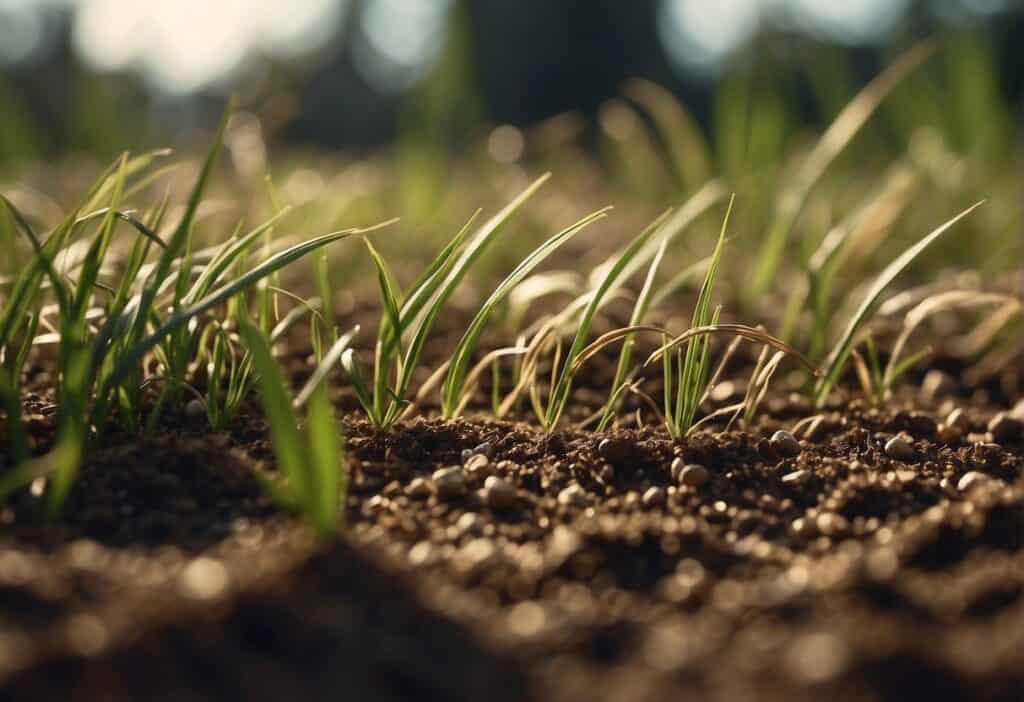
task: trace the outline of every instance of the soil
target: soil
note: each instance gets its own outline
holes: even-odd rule
[[[836,403],[813,422],[798,422],[813,411],[783,388],[765,402],[757,424],[745,431],[702,432],[676,442],[653,424],[601,433],[567,430],[546,434],[524,421],[414,419],[382,434],[362,420],[347,392],[334,393],[346,427],[350,480],[343,539],[322,543],[263,497],[258,474],[272,469],[270,445],[256,407],[248,407],[223,435],[207,435],[202,418],[167,413],[159,439],[115,434],[86,460],[60,522],[43,524],[36,490],[19,494],[0,514],[0,700],[426,699],[506,700],[1021,700],[1024,687],[1024,431],[1012,421],[991,431],[990,420],[1018,399],[992,387],[963,387],[954,383],[937,396],[904,395],[878,410],[855,398]],[[580,418],[596,407],[612,367],[607,358],[582,379],[569,417]],[[43,392],[26,400],[27,421],[40,451],[52,440],[52,417]],[[770,437],[799,424],[796,447]],[[704,468],[680,476],[681,465]],[[296,359],[296,380],[308,370]]]

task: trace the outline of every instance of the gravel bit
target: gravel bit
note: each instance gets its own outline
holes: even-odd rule
[[[446,501],[455,499],[464,495],[466,490],[466,485],[463,471],[460,466],[452,466],[440,469],[434,472],[432,479],[434,490],[439,500]]]
[[[579,507],[585,506],[588,502],[588,496],[585,490],[579,484],[572,484],[560,491],[557,499],[560,504]]]
[[[518,501],[515,487],[509,482],[496,476],[489,476],[485,482],[483,492],[483,498],[488,507],[495,510],[505,510],[514,507]]]
[[[778,430],[771,436],[770,443],[772,448],[780,457],[795,457],[801,453],[801,447],[798,441],[790,432],[783,430]]]
[[[1024,435],[1024,421],[1016,418],[1005,412],[1000,412],[994,416],[987,426],[988,430],[992,435],[993,439],[1000,444],[1012,443],[1020,440]]]
[[[894,437],[885,444],[884,450],[886,455],[892,459],[906,462],[912,460],[916,457],[916,453],[914,449],[908,441],[901,437]]]

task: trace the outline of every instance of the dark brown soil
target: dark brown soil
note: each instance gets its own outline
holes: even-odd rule
[[[292,519],[276,514],[259,490],[254,460],[269,456],[258,418],[245,417],[224,437],[126,441],[91,455],[59,525],[39,526],[33,494],[23,494],[4,512],[5,534],[0,542],[0,676],[6,683],[3,699],[442,699],[661,700],[666,699],[1019,700],[1024,686],[1024,436],[992,436],[985,427],[994,410],[979,406],[956,431],[942,425],[949,404],[929,413],[866,410],[856,403],[827,414],[802,437],[799,455],[783,456],[767,438],[783,420],[767,417],[755,433],[703,434],[677,443],[655,429],[544,434],[522,423],[417,420],[380,435],[353,414],[348,423],[351,482],[345,541],[320,545]],[[707,483],[685,486],[670,473],[674,459],[707,468]],[[462,485],[438,489],[433,472],[461,464]],[[903,461],[888,457],[884,444],[898,434],[913,448]],[[492,475],[504,490],[499,500],[484,485]],[[190,419],[169,417],[187,433]]]
[[[990,418],[1018,402],[1021,369],[971,386],[954,380],[962,368],[938,360],[952,381],[941,393],[918,393],[921,374],[884,410],[844,398],[811,423],[813,411],[780,375],[755,427],[746,432],[700,433],[677,443],[653,425],[601,434],[568,430],[546,435],[526,422],[417,419],[380,434],[362,420],[350,391],[333,394],[344,419],[351,476],[343,539],[320,544],[293,518],[278,512],[262,493],[258,476],[273,465],[263,421],[250,405],[223,435],[208,435],[203,418],[167,412],[158,439],[115,434],[90,454],[59,523],[45,524],[37,495],[26,490],[0,511],[0,700],[79,700],[388,700],[392,699],[595,700],[1024,700],[1024,431],[988,429]],[[589,363],[565,417],[577,422],[601,405],[614,370],[614,354]],[[52,444],[52,408],[38,373],[24,412],[38,452]],[[672,474],[675,461],[704,466],[707,481],[695,486]],[[770,436],[801,423],[799,451],[791,455]],[[298,384],[310,370],[297,352],[290,375]],[[902,455],[885,447],[897,435],[908,442]],[[443,358],[447,347],[439,343],[426,357]],[[621,416],[643,406],[630,399]]]

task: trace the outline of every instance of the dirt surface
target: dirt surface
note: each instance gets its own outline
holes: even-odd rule
[[[196,439],[187,418],[167,418],[183,428],[178,436],[126,442],[90,457],[60,523],[40,527],[36,498],[28,491],[5,510],[0,553],[0,669],[7,699],[186,699],[536,699],[659,700],[664,699],[1019,700],[1024,684],[1024,434],[1012,418],[988,429],[996,408],[980,405],[949,421],[950,399],[926,412],[868,410],[855,402],[805,425],[797,443],[769,438],[798,415],[781,399],[754,432],[701,435],[675,443],[657,429],[543,433],[523,423],[416,420],[380,435],[353,414],[347,420],[352,475],[346,541],[324,546],[265,501],[255,476],[270,453],[258,418],[245,416],[228,435]]]

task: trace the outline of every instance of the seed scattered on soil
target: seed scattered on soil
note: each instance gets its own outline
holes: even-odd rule
[[[1005,412],[1001,412],[992,418],[988,425],[988,430],[992,435],[993,439],[1000,444],[1011,443],[1021,440],[1024,436],[1024,421],[1016,418]]]
[[[473,454],[465,462],[465,471],[471,474],[476,474],[485,470],[489,467],[490,462],[487,456],[482,454]]]
[[[689,464],[681,467],[678,473],[678,480],[681,484],[698,487],[707,483],[710,478],[710,472],[704,466],[697,464]]]
[[[657,486],[653,486],[643,493],[642,502],[647,507],[664,505],[666,497],[666,492],[664,488]]]
[[[195,418],[204,415],[206,411],[205,404],[203,401],[197,398],[194,398],[185,405],[185,412],[187,416]]]
[[[808,481],[812,475],[811,471],[802,469],[787,474],[782,477],[782,482],[787,484],[798,485],[802,484]]]
[[[962,492],[968,492],[973,488],[989,481],[990,477],[986,474],[978,471],[969,471],[961,477],[957,484],[957,489]]]
[[[440,469],[434,472],[432,479],[434,490],[439,500],[446,501],[455,499],[465,494],[466,487],[463,471],[460,466],[452,466]]]
[[[904,461],[911,461],[916,457],[916,453],[914,449],[908,441],[901,437],[894,437],[885,444],[884,450],[887,456],[895,460]]]
[[[491,476],[486,479],[484,487],[484,500],[488,507],[497,510],[502,510],[509,509],[516,505],[517,501],[516,489],[512,484],[505,480],[496,476]]]
[[[417,477],[412,480],[406,488],[406,493],[410,498],[417,499],[425,499],[431,495],[431,487],[429,482],[425,479],[421,477]]]
[[[801,453],[801,448],[797,439],[790,433],[784,430],[778,430],[771,436],[770,443],[772,448],[780,457],[795,457]]]
[[[579,484],[573,484],[560,491],[558,498],[558,502],[564,505],[580,507],[585,506],[589,500],[586,492]]]

